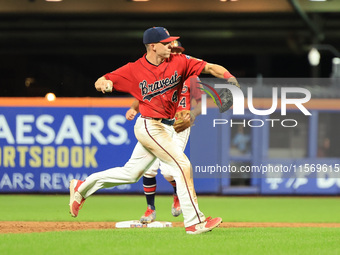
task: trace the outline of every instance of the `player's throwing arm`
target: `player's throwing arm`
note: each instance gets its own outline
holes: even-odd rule
[[[105,94],[107,92],[112,92],[113,86],[113,82],[110,80],[108,80],[103,77],[99,78],[95,83],[95,86],[98,92],[99,91],[100,91]]]

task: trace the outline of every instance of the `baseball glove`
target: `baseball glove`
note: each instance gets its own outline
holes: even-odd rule
[[[173,126],[176,132],[179,133],[190,127],[193,121],[193,114],[191,114],[190,110],[182,110],[184,111],[177,112],[175,115],[176,120]]]
[[[219,92],[220,100],[221,98],[222,106],[218,100],[216,101],[217,105],[219,108],[220,113],[222,113],[228,110],[233,104],[233,99],[232,94],[229,89],[225,88],[224,88]]]

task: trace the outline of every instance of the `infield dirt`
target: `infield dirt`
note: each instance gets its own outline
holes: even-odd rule
[[[47,222],[25,221],[0,221],[0,234],[11,233],[31,233],[40,232],[63,231],[74,231],[96,229],[111,229],[115,228],[115,222]],[[263,228],[270,227],[286,227],[290,228],[307,227],[337,228],[340,228],[340,223],[290,223],[268,222],[222,222],[219,227],[226,228],[252,228],[259,227]],[[173,227],[183,227],[183,222],[173,222]]]

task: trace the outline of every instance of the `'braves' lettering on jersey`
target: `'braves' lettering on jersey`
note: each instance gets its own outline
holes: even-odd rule
[[[163,79],[156,81],[155,82],[151,84],[147,84],[147,81],[145,80],[139,84],[139,86],[141,90],[143,98],[143,100],[147,100],[150,102],[152,98],[158,95],[164,94],[166,91],[170,90],[180,84],[181,78],[181,76],[175,71],[174,75],[172,75],[170,79],[168,78]]]
[[[184,54],[171,54],[170,57],[157,66],[152,64],[147,60],[145,55],[133,63],[129,63],[114,71],[105,75],[105,78],[111,80],[113,83],[113,89],[115,90],[129,93],[139,101],[139,108],[141,115],[154,118],[173,118],[176,112],[178,104],[178,97],[181,93],[184,81],[193,75],[199,75],[205,66],[207,62],[191,58],[186,58]]]

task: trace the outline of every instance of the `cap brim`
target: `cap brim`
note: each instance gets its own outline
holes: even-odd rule
[[[180,38],[181,37],[175,37],[171,36],[165,39],[160,41],[161,42],[171,42]]]
[[[173,47],[173,49],[178,49],[182,52],[186,51],[184,50],[186,49],[180,46],[176,47]]]

